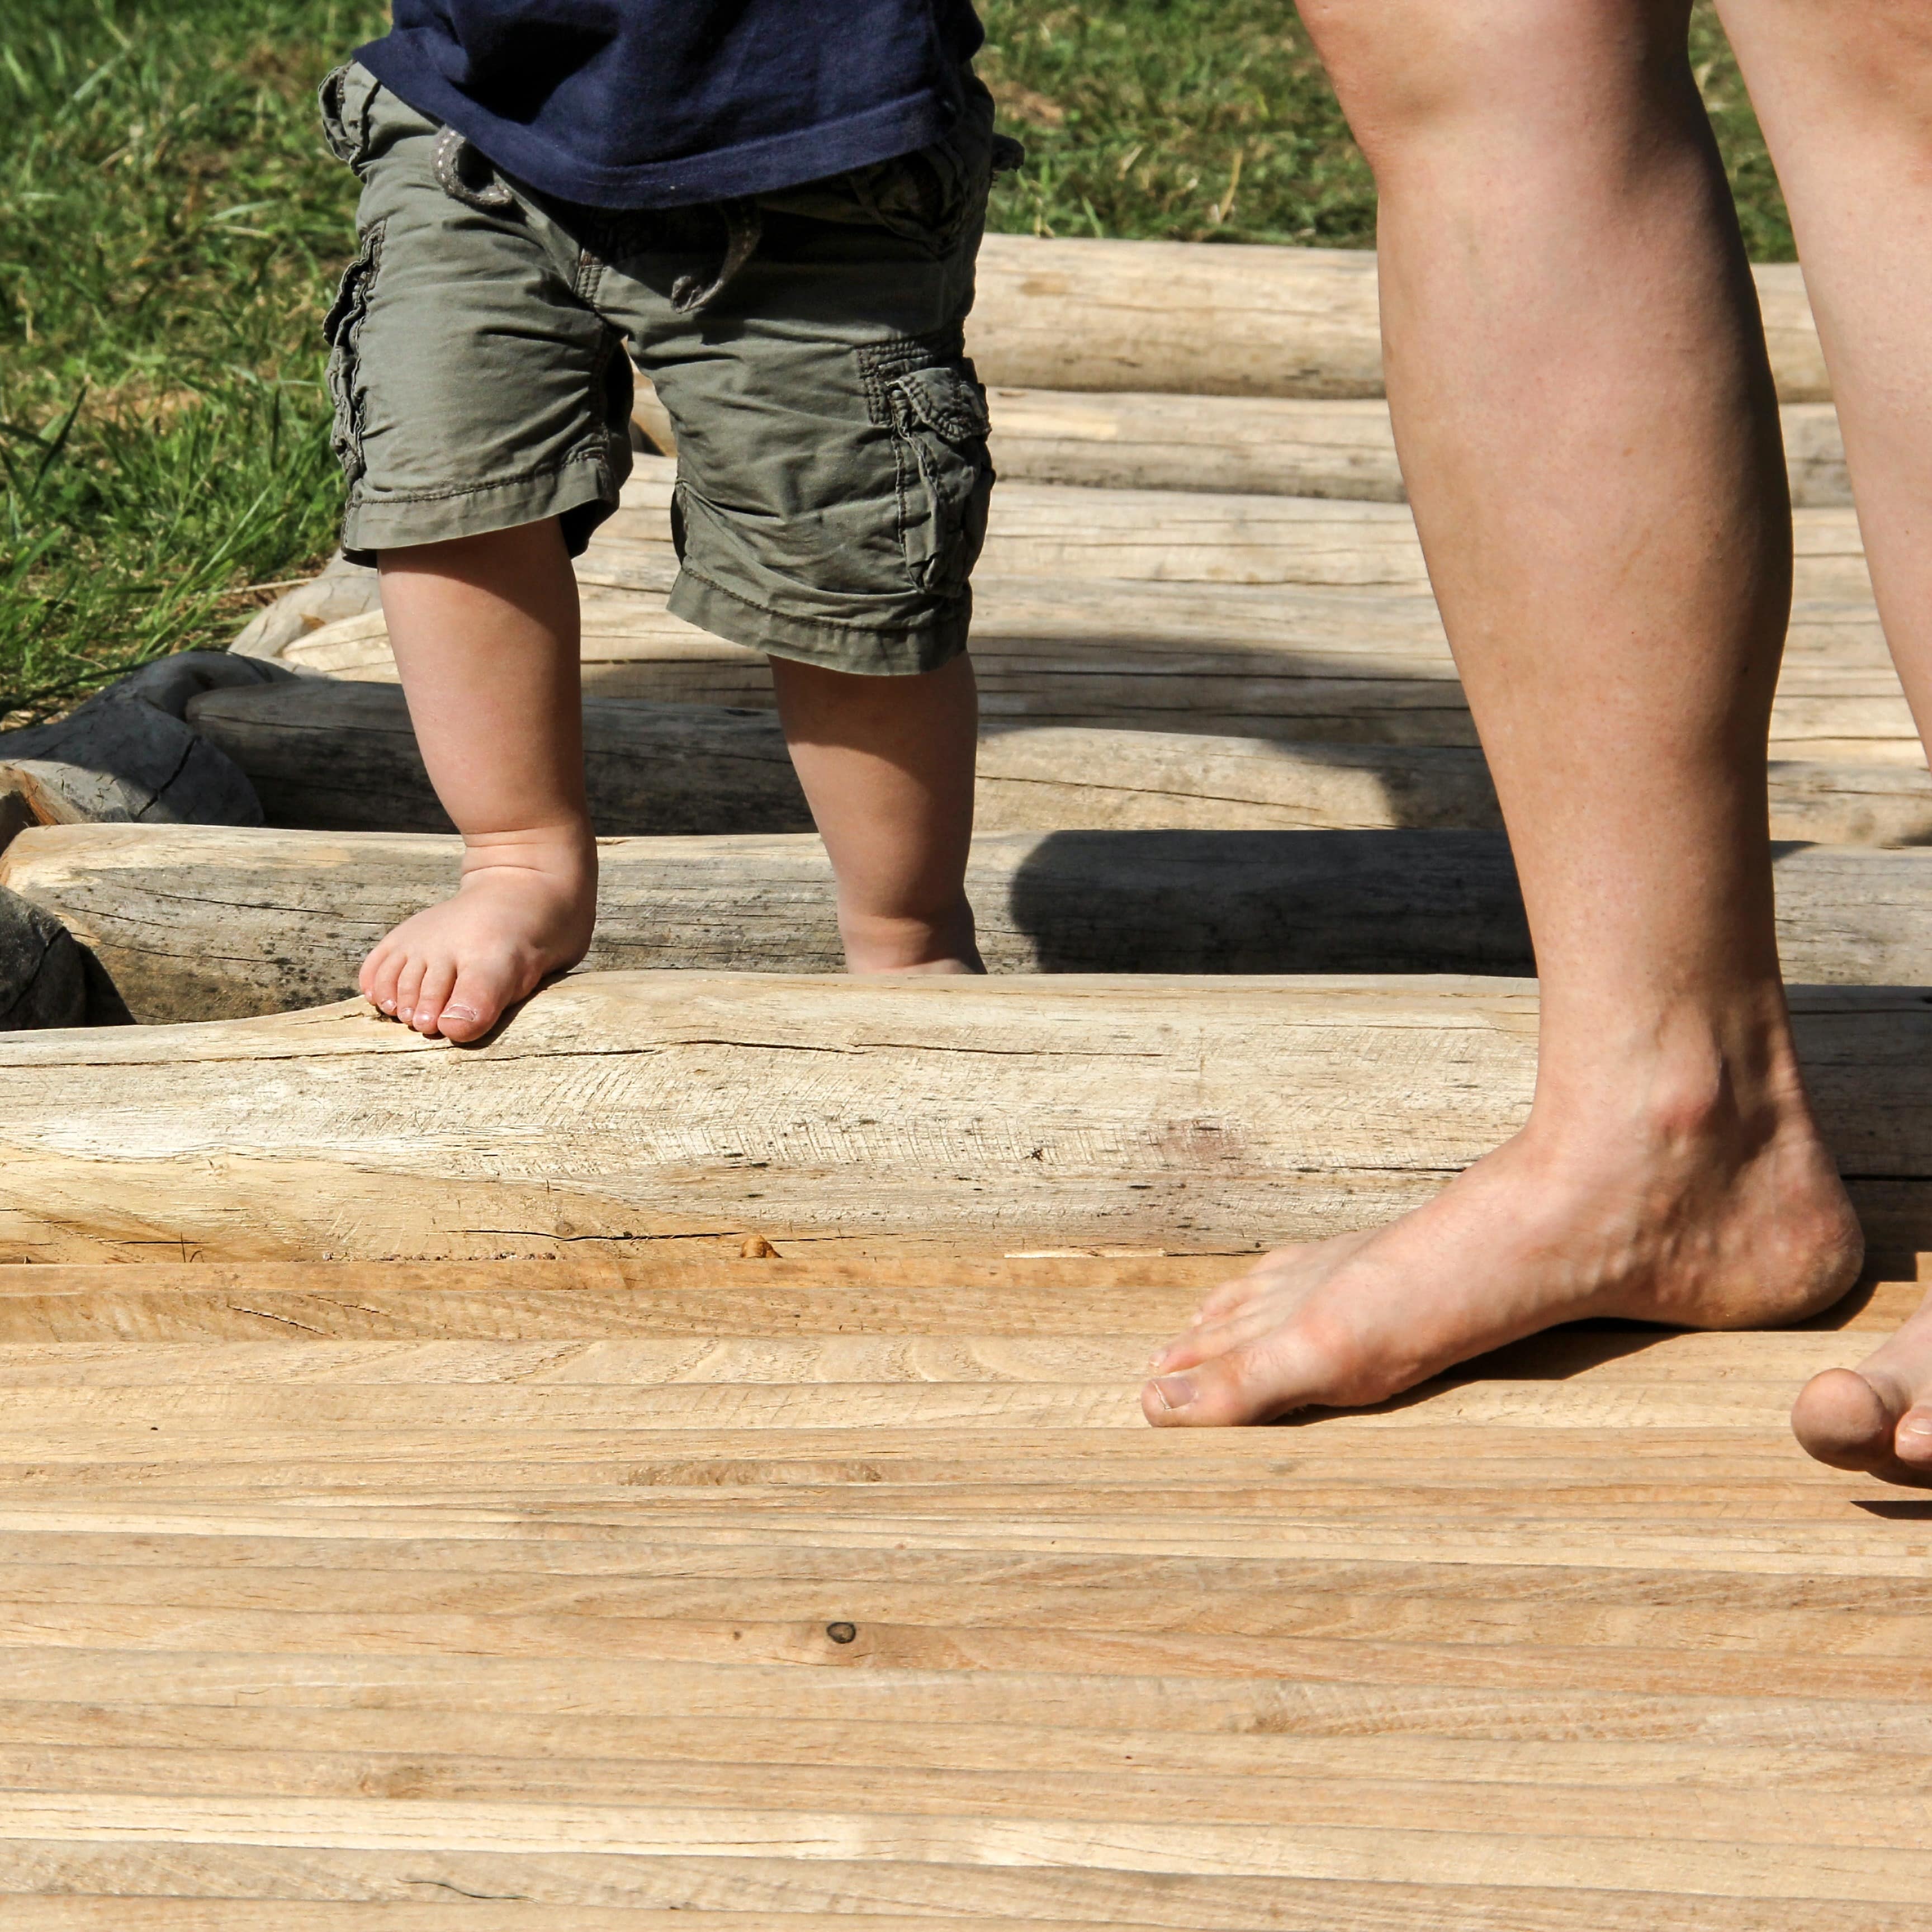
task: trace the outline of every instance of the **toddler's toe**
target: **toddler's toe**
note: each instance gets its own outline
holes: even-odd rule
[[[535,981],[527,972],[479,963],[464,964],[442,1010],[442,1030],[446,1037],[464,1042],[480,1038],[495,1024],[506,1007],[531,991]]]
[[[440,958],[428,962],[416,995],[410,1024],[424,1036],[433,1036],[439,1031],[439,1022],[458,976],[454,961]]]
[[[398,974],[394,997],[395,1003],[393,1010],[394,1016],[405,1024],[412,1024],[416,1000],[422,983],[427,962],[412,954],[405,957]]]
[[[384,1013],[392,1015],[395,1012],[397,981],[405,956],[386,939],[366,957],[358,975],[358,986],[364,997]]]

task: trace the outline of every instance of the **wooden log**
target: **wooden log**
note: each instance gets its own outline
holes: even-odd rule
[[[568,1242],[741,1231],[782,1238],[874,1235],[1015,1250],[1114,1241],[1213,1250],[1361,1227],[1414,1204],[1522,1124],[1534,1081],[1534,990],[1516,981],[1060,978],[899,982],[649,974],[580,975],[538,995],[487,1044],[466,1049],[423,1040],[355,1001],[291,1016],[200,1025],[14,1034],[0,1042],[0,1258],[50,1260],[112,1253],[422,1259],[554,1252]],[[1932,1222],[1932,1109],[1921,1071],[1932,1050],[1932,1005],[1923,993],[1800,988],[1792,1000],[1812,1092],[1875,1242],[1891,1250],[1921,1246]]]
[[[1376,259],[1371,251],[988,235],[980,254],[976,304],[967,328],[968,348],[988,385],[1055,390],[1143,391],[1247,397],[1367,398],[1383,393]],[[1828,401],[1829,381],[1799,268],[1783,264],[1754,267],[1772,367],[1781,402]]]
[[[400,687],[308,677],[258,688],[209,693],[190,706],[191,724],[250,777],[271,822],[308,829],[432,831],[452,829],[424,770]],[[773,716],[766,712],[598,699],[585,705],[586,766],[594,822],[604,833],[808,830],[812,824]]]
[[[1052,391],[996,387],[989,391],[992,454],[1001,482],[1268,494],[1394,502],[1406,501],[1386,404],[1378,399],[1332,401],[1274,398]],[[1835,410],[1829,403],[1786,404],[1781,412],[1792,500],[1799,508],[1843,507],[1852,501]]]
[[[1427,598],[1430,582],[1412,519],[1406,505],[1170,489],[1134,490],[1010,482],[994,489],[980,568],[986,574],[1350,588]],[[669,518],[676,464],[640,457],[618,511],[600,528],[584,560],[592,572],[614,571],[640,588],[667,588],[676,568]],[[1844,508],[1800,511],[1794,514],[1797,596],[1870,601],[1870,585],[1855,512]]]
[[[981,830],[1496,829],[1501,820],[1480,752],[1451,746],[1390,746],[1076,727],[994,728],[981,740],[975,813]],[[298,830],[433,832],[451,830],[423,769],[400,688],[371,682],[308,677],[271,687],[212,693],[194,702],[191,721],[250,778],[271,823]],[[604,836],[802,831],[811,822],[772,712],[601,698],[586,700],[586,773],[594,824]],[[1904,763],[1849,766],[1780,760],[1769,770],[1774,836],[1818,842],[1906,844],[1932,836],[1932,777]]]
[[[989,835],[976,844],[968,882],[988,967],[996,972],[1529,971],[1531,954],[1506,844],[1494,833],[1054,832]],[[30,832],[0,860],[0,882],[89,948],[144,1023],[202,1020],[277,1012],[352,996],[361,958],[389,926],[454,887],[460,842],[421,835],[101,826]],[[826,973],[843,970],[829,864],[815,836],[612,839],[602,847],[598,929],[587,968]]]
[[[968,878],[983,957],[994,973],[1532,973],[1533,958],[1507,842],[1494,832],[1059,832],[984,836],[976,844]],[[10,904],[71,950],[76,986],[84,945],[138,1021],[163,1023],[261,1016],[352,997],[361,958],[389,927],[454,888],[460,847],[456,839],[421,835],[100,826],[30,831],[0,861],[0,1001],[14,980],[4,943]],[[602,847],[598,925],[587,969],[810,973],[842,971],[830,866],[815,836],[610,839]],[[1787,845],[1777,859],[1779,945],[1786,976],[1810,983],[1932,985],[1932,853]],[[83,1024],[86,1005],[79,992],[64,1016],[16,1019],[14,1024]]]
[[[374,568],[350,564],[338,555],[316,577],[290,591],[256,614],[228,646],[232,655],[273,659],[288,645],[328,624],[380,608],[379,574]]]
[[[286,680],[287,673],[272,664],[214,652],[189,652],[157,661],[131,673],[58,721],[0,734],[0,764],[40,823],[90,821],[246,824],[261,823],[260,806],[239,770],[183,721],[189,699],[200,692]]]
[[[1330,743],[1474,746],[1477,738],[1432,602],[1346,592],[992,578],[980,585],[973,649],[982,716],[989,730],[1018,724],[1162,730]],[[1874,611],[1867,604],[1815,603],[1800,607],[1791,628],[1772,724],[1772,755],[1810,762],[1922,764],[1923,755]],[[585,592],[582,651],[586,689],[596,696],[771,709],[774,694],[763,655],[712,637],[668,614],[662,594],[592,584]],[[366,680],[393,680],[396,673],[380,614],[329,626],[288,647],[281,662],[303,670]]]

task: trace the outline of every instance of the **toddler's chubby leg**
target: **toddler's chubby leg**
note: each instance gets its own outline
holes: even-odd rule
[[[465,839],[460,885],[453,898],[402,922],[374,947],[361,968],[360,990],[380,1009],[425,1035],[472,1041],[550,974],[575,964],[588,947],[596,916],[596,860],[584,792],[577,589],[559,524],[555,518],[474,537],[383,551],[381,558],[382,603],[418,741],[437,795]]]
[[[776,657],[771,661],[780,712],[791,754],[837,876],[840,928],[849,970],[854,974],[983,972],[963,880],[971,836],[977,701],[970,661],[962,654],[934,672],[895,676],[860,676]]]

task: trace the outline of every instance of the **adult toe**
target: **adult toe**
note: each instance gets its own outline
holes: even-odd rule
[[[1294,1372],[1286,1358],[1287,1352],[1277,1338],[1270,1345],[1251,1344],[1213,1355],[1181,1369],[1166,1371],[1150,1379],[1142,1391],[1142,1414],[1154,1426],[1226,1426],[1271,1420],[1316,1400],[1308,1387],[1306,1373]]]
[[[1800,1392],[1791,1414],[1792,1428],[1801,1444],[1814,1458],[1835,1468],[1864,1471],[1881,1469],[1892,1460],[1905,1404],[1894,1394],[1856,1370],[1836,1367],[1814,1376]],[[1932,1462],[1932,1415],[1928,1415],[1928,1460]]]

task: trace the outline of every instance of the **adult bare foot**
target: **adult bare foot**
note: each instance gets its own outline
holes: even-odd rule
[[[473,837],[467,841],[460,886],[454,896],[400,923],[373,949],[360,969],[359,989],[378,1008],[426,1036],[469,1042],[485,1034],[508,1006],[530,994],[547,975],[575,964],[587,950],[595,922],[597,869],[595,845],[586,826],[578,825]]]
[[[1743,1122],[1721,1107],[1588,1123],[1587,1130],[1550,1130],[1535,1122],[1417,1211],[1382,1229],[1276,1252],[1207,1298],[1191,1328],[1156,1357],[1142,1406],[1155,1425],[1209,1426],[1266,1421],[1306,1406],[1351,1406],[1381,1402],[1472,1356],[1568,1320],[1616,1316],[1701,1329],[1772,1325],[1802,1318],[1840,1297],[1856,1276],[1863,1246],[1849,1202],[1799,1095],[1767,1122]],[[1922,1352],[1932,1364],[1932,1322]]]
[[[1855,1370],[1834,1368],[1816,1376],[1800,1391],[1791,1420],[1798,1440],[1814,1457],[1834,1467],[1870,1472],[1896,1483],[1932,1487],[1932,1293],[1905,1324]]]

